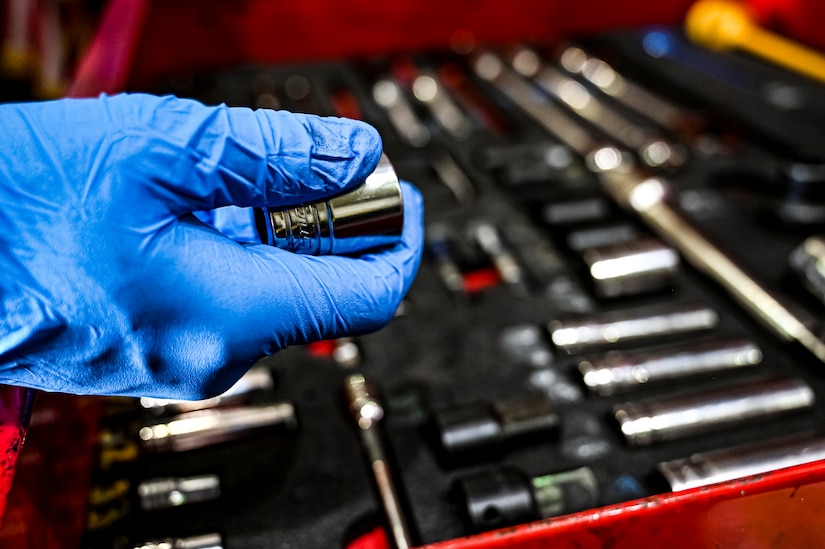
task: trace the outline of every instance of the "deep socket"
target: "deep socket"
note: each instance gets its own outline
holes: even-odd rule
[[[707,390],[677,397],[648,399],[620,404],[613,408],[613,414],[628,444],[635,446],[645,446],[657,442],[680,439],[691,436],[716,431],[728,427],[772,419],[787,413],[808,409],[814,406],[815,396],[813,389],[802,379],[791,377],[778,377],[747,382],[711,391]]]

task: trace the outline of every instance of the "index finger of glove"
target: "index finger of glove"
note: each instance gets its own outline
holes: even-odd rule
[[[364,180],[377,164],[382,150],[380,138],[375,129],[364,123],[348,119],[298,114],[264,109],[256,110],[223,106],[207,107],[195,101],[146,95],[124,95],[101,98],[114,122],[126,134],[130,165],[140,170],[140,175],[176,214],[231,205],[254,207],[277,207],[297,204],[326,198]]]

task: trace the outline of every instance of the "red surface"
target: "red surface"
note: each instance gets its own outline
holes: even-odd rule
[[[23,444],[35,394],[33,390],[7,386],[0,386],[0,447],[2,454],[2,461],[0,461],[0,521],[5,513],[7,498],[12,486],[15,474],[15,469],[20,450]]]
[[[747,0],[749,5],[762,25],[776,32],[821,49],[825,49],[825,34],[822,30],[825,19],[825,3],[820,0]]]
[[[351,0],[347,2],[287,0],[168,0],[151,2],[147,0],[113,0],[97,38],[78,73],[72,93],[83,95],[151,87],[159,78],[188,71],[226,67],[249,61],[276,62],[343,58],[362,55],[449,47],[452,43],[474,40],[488,44],[526,40],[547,40],[566,34],[650,23],[675,23],[681,20],[692,0],[626,0],[620,3],[612,0],[549,1],[515,0],[505,3],[494,0],[376,2],[372,0]],[[138,29],[140,46],[135,49],[132,40]]]
[[[371,531],[359,537],[345,547],[347,549],[391,549],[385,530],[380,527],[376,527]]]
[[[12,549],[60,549],[80,547],[81,536],[85,529],[86,508],[93,466],[92,462],[101,410],[100,399],[42,392],[38,394],[22,451],[18,442],[13,449],[12,458],[17,457],[15,480],[8,498],[8,505],[0,534],[0,547]],[[19,410],[30,409],[31,399],[13,403]],[[21,389],[5,386],[0,389],[0,393],[24,393]],[[9,433],[15,428],[13,423],[9,428]]]
[[[500,285],[502,281],[497,271],[493,268],[480,269],[463,274],[463,278],[464,292],[468,295],[480,293],[486,290]]]
[[[571,34],[655,23],[679,23],[693,0],[591,0],[565,1],[511,0],[505,3],[493,0],[378,2],[371,0],[352,0],[348,2],[287,0],[163,0],[112,0],[97,35],[76,76],[71,95],[89,96],[103,92],[148,89],[168,75],[204,69],[215,69],[252,61],[267,63],[338,58],[436,48],[475,41],[490,44],[518,41],[546,41]],[[825,33],[820,32],[825,16],[825,4],[819,0],[746,0],[763,26],[814,46],[825,48]]]
[[[684,549],[711,548],[738,549],[786,548],[793,549],[825,547],[825,523],[822,516],[825,504],[825,464],[818,462],[812,464],[709,487],[658,496],[466,538],[428,545],[426,549],[547,549],[626,549],[653,548]]]
[[[132,71],[135,53],[141,43],[141,38],[150,4],[149,0],[109,0],[99,28],[87,51],[79,65],[69,91],[68,95],[75,97],[95,96],[102,92],[121,92]]]
[[[321,340],[321,341],[310,343],[305,346],[307,351],[311,356],[327,358],[332,356],[336,348],[336,344],[335,340]]]

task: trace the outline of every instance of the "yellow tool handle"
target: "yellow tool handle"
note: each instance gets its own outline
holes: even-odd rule
[[[685,30],[688,37],[698,44],[715,49],[740,49],[816,80],[825,82],[825,56],[817,51],[765,30],[756,25],[746,7],[740,2],[732,0],[700,0],[692,6],[687,15],[685,23]]]

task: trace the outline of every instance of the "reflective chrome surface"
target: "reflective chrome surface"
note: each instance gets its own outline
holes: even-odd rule
[[[411,146],[416,148],[425,146],[430,142],[431,134],[428,128],[417,115],[400,85],[392,79],[387,78],[377,81],[374,85],[372,91],[373,98],[378,105],[384,109],[391,124],[401,138]]]
[[[598,173],[603,187],[620,205],[636,213],[656,235],[675,247],[690,264],[719,284],[752,316],[761,322],[783,341],[800,343],[821,361],[825,363],[825,340],[811,325],[812,319],[803,312],[791,306],[771,288],[767,287],[756,280],[733,259],[697,230],[696,225],[674,207],[667,199],[670,192],[670,183],[659,177],[652,177],[646,171],[635,168],[626,151],[601,144],[582,123],[572,118],[544,98],[537,97],[536,90],[513,70],[509,69],[497,55],[487,52],[475,56],[472,60],[474,70],[479,77],[489,82],[533,119],[571,148],[581,154],[591,168]]]
[[[580,83],[560,70],[543,61],[536,52],[528,48],[520,48],[509,57],[513,68],[521,75],[532,80],[545,91],[579,116],[591,123],[620,145],[636,152],[644,163],[651,166],[677,166],[683,163],[684,155],[676,151],[677,148],[654,128],[632,120],[596,96]]]
[[[629,108],[648,117],[666,128],[677,129],[685,122],[686,115],[677,107],[663,98],[626,79],[607,63],[579,47],[571,46],[563,49],[559,57],[559,63],[566,70],[574,74],[580,75],[604,93],[612,97]]]
[[[503,283],[518,295],[526,295],[527,291],[525,274],[523,269],[503,241],[497,228],[491,224],[484,221],[473,225],[470,229],[471,236],[481,249],[489,258]]]
[[[653,310],[635,310],[590,317],[582,317],[552,321],[547,326],[552,340],[558,349],[574,352],[593,347],[643,339],[677,334],[713,328],[718,324],[718,314],[708,307],[696,305],[679,305],[674,307],[660,308]]]
[[[463,206],[467,206],[473,203],[476,198],[476,191],[475,186],[466,173],[453,157],[451,153],[443,148],[434,148],[430,151],[429,158],[430,164],[440,180],[447,188],[455,198],[458,203]]]
[[[674,381],[693,376],[755,366],[762,361],[762,353],[758,346],[747,340],[739,338],[710,340],[630,352],[615,351],[580,362],[578,368],[588,389],[603,396],[630,391],[645,385],[668,381]]]
[[[731,257],[704,236],[695,225],[667,200],[670,186],[666,180],[633,170],[606,169],[600,177],[606,191],[621,204],[636,212],[639,216],[658,236],[678,249],[686,261],[720,285],[754,318],[760,322],[782,340],[788,342],[797,341],[821,361],[825,362],[825,342],[822,337],[813,327],[813,319],[803,311],[793,306],[773,289],[766,286],[752,277]]]
[[[472,62],[475,73],[482,79],[489,82],[508,98],[531,116],[546,129],[556,136],[562,138],[565,144],[583,156],[598,147],[599,141],[570,116],[567,112],[553,103],[538,90],[505,64],[499,56],[490,52],[476,54]]]
[[[825,305],[825,236],[821,235],[809,237],[790,254],[789,263],[805,287]]]
[[[676,250],[653,238],[646,238],[630,242],[587,250],[583,254],[583,259],[587,267],[597,297],[610,298],[645,293],[670,287],[679,271],[679,256]]]
[[[422,70],[412,83],[412,91],[414,96],[428,108],[434,120],[455,139],[463,140],[470,136],[473,126],[470,119],[454,100],[450,94],[444,87],[435,73],[429,70]]]
[[[297,253],[314,255],[329,254],[350,254],[397,243],[400,239],[403,226],[403,201],[400,184],[387,155],[382,155],[379,164],[363,183],[354,189],[323,202],[305,204],[282,210],[265,209],[256,211],[258,231],[262,241],[276,247]]]
[[[289,401],[271,404],[242,406],[233,408],[201,410],[183,413],[172,418],[168,422],[142,427],[138,433],[144,447],[149,450],[158,451],[185,451],[245,437],[264,429],[276,427],[290,430],[297,428],[297,420],[294,406]]]
[[[812,408],[816,398],[811,387],[804,380],[797,378],[783,377],[748,382],[725,388],[668,398],[642,400],[617,405],[613,409],[613,414],[627,442],[633,446],[649,445],[655,442],[677,439],[749,422],[768,419],[785,413]]]
[[[137,488],[137,492],[141,508],[146,511],[162,509],[217,499],[220,495],[220,481],[218,475],[201,475],[188,477],[172,477],[154,478],[141,482]]]
[[[672,491],[680,491],[799,465],[825,459],[825,435],[795,434],[793,435],[722,449],[694,454],[687,458],[673,460],[659,463],[657,468],[667,481]]]
[[[344,380],[344,391],[349,410],[357,426],[360,437],[388,525],[387,539],[394,549],[408,549],[413,546],[411,534],[395,484],[391,463],[388,459],[383,440],[379,427],[384,418],[384,408],[375,393],[362,374],[351,374]]]
[[[219,533],[208,534],[183,538],[166,538],[144,542],[133,549],[223,549],[223,542]]]

